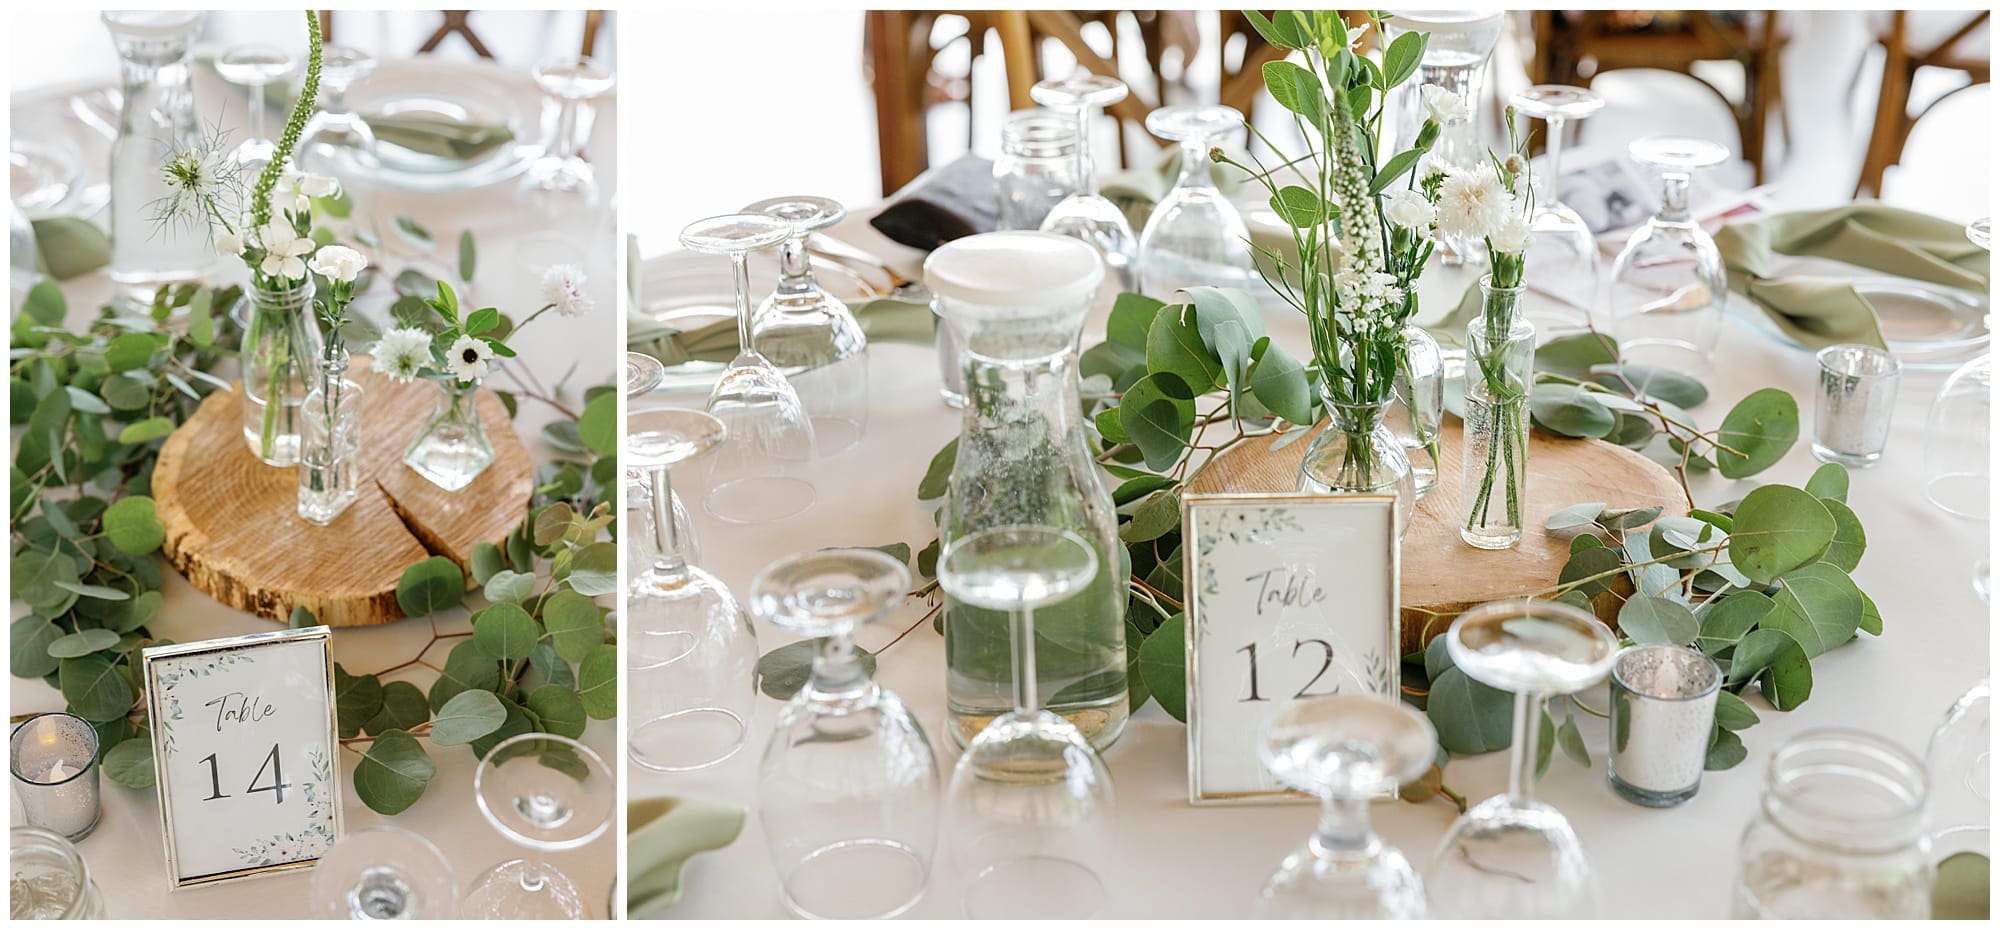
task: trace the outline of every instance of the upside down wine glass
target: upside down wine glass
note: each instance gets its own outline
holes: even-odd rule
[[[533,78],[545,97],[555,105],[556,115],[551,134],[542,154],[529,165],[516,190],[517,200],[539,218],[553,224],[575,224],[579,218],[592,218],[600,201],[600,188],[593,165],[581,156],[579,141],[581,118],[588,101],[609,91],[615,83],[614,76],[593,59],[563,56],[542,61],[533,70]]]
[[[1034,610],[1060,601],[1087,587],[1099,569],[1096,550],[1080,536],[1051,526],[1001,526],[962,536],[947,546],[938,563],[938,583],[956,600],[980,608],[1009,613],[1015,710],[996,718],[974,737],[954,768],[948,798],[954,855],[967,880],[962,905],[970,918],[1088,918],[1101,907],[1106,890],[1099,870],[1110,860],[1114,790],[1108,769],[1078,727],[1042,707],[1036,689]]]
[[[808,683],[782,710],[761,762],[757,787],[759,813],[786,906],[802,918],[883,919],[902,914],[918,902],[928,882],[936,839],[940,784],[934,754],[920,723],[897,696],[875,683],[854,648],[853,636],[858,627],[890,617],[903,604],[911,577],[901,561],[872,549],[835,549],[794,556],[771,565],[753,581],[748,597],[753,614],[782,630],[818,640]]]
[[[624,470],[628,495],[624,506],[628,515],[635,518],[628,525],[640,525],[646,528],[629,554],[630,577],[637,578],[654,561],[651,497],[651,487],[646,470],[629,466]],[[657,359],[644,353],[628,351],[626,357],[624,392],[628,403],[655,389],[665,380],[665,366]],[[675,532],[686,561],[697,564],[701,562],[700,547],[691,519],[680,496],[673,493],[670,503]]]
[[[474,798],[486,820],[510,841],[533,851],[530,856],[501,862],[475,880],[465,893],[461,916],[470,919],[540,919],[580,920],[588,917],[588,909],[574,881],[538,853],[574,849],[592,842],[610,826],[617,800],[614,778],[596,752],[567,736],[525,732],[494,745],[474,771]]]
[[[1477,682],[1515,693],[1510,781],[1507,792],[1477,804],[1455,822],[1441,842],[1426,873],[1434,916],[1445,918],[1580,918],[1594,914],[1595,896],[1590,866],[1581,843],[1564,815],[1533,797],[1543,705],[1548,696],[1577,692],[1606,678],[1617,651],[1617,638],[1592,615],[1571,606],[1550,601],[1513,600],[1485,604],[1459,616],[1446,634],[1448,651],[1457,668]]]
[[[1176,185],[1152,211],[1139,238],[1137,289],[1169,301],[1182,287],[1207,286],[1247,289],[1258,283],[1247,227],[1237,209],[1213,182],[1210,149],[1243,127],[1242,113],[1228,106],[1164,106],[1147,115],[1146,128],[1155,136],[1180,143],[1180,174]]]
[[[1660,176],[1663,188],[1658,212],[1633,234],[1614,261],[1607,298],[1602,306],[1610,318],[1598,328],[1616,337],[1625,360],[1695,371],[1705,368],[1719,337],[1726,284],[1722,260],[1712,237],[1694,221],[1689,211],[1691,180],[1695,172],[1723,163],[1730,153],[1722,146],[1704,140],[1681,137],[1650,137],[1634,141],[1628,149],[1631,159]]]
[[[277,145],[266,133],[268,87],[288,75],[294,67],[294,58],[284,50],[267,44],[254,43],[231,47],[215,60],[215,69],[218,76],[228,83],[249,88],[245,136],[230,156],[242,166],[260,166],[269,161]]]
[[[1383,844],[1370,825],[1368,804],[1424,773],[1436,759],[1436,731],[1423,715],[1397,701],[1370,695],[1322,695],[1292,702],[1264,724],[1258,751],[1265,767],[1283,783],[1319,797],[1323,806],[1317,831],[1270,878],[1258,899],[1261,916],[1280,919],[1420,919],[1426,915],[1424,882],[1401,850]]]
[[[1126,98],[1129,88],[1116,78],[1084,73],[1066,79],[1038,81],[1030,90],[1030,97],[1038,104],[1072,114],[1077,128],[1075,149],[1077,190],[1055,205],[1040,226],[1041,231],[1069,236],[1085,241],[1098,249],[1109,269],[1119,277],[1122,288],[1136,288],[1138,242],[1123,212],[1098,191],[1092,161],[1089,127],[1103,109]]]
[[[330,46],[323,49],[318,109],[309,120],[296,147],[296,161],[301,170],[334,176],[347,183],[380,167],[374,133],[365,120],[348,107],[346,95],[354,84],[376,71],[377,60],[362,51],[339,46]]]
[[[838,223],[847,213],[840,203],[823,197],[789,196],[758,201],[745,207],[743,212],[769,215],[788,224],[792,233],[780,246],[781,266],[778,288],[758,306],[752,321],[753,336],[760,353],[788,374],[813,423],[816,455],[821,457],[848,449],[860,442],[866,426],[868,395],[868,340],[846,303],[824,290],[813,275],[807,240],[812,233]]]
[[[759,655],[754,630],[727,586],[713,575],[688,563],[668,502],[673,498],[670,467],[706,455],[725,442],[726,431],[721,421],[703,412],[674,408],[635,411],[627,417],[626,460],[650,471],[654,558],[650,566],[632,582],[628,594],[629,632],[625,643],[630,713],[634,719],[627,736],[628,753],[635,764],[659,772],[686,772],[713,766],[733,756],[745,743],[754,695],[755,664]]]
[[[426,838],[396,826],[379,826],[349,831],[312,867],[311,890],[313,916],[320,919],[357,920],[454,919],[458,914],[458,882],[446,857]]]
[[[780,219],[760,214],[738,213],[703,219],[683,228],[679,238],[692,251],[728,255],[732,261],[740,350],[713,387],[705,408],[727,426],[727,442],[709,464],[710,486],[705,504],[712,515],[733,523],[760,523],[784,519],[802,512],[814,504],[816,493],[812,483],[799,475],[813,459],[815,440],[813,425],[794,385],[754,346],[747,260],[750,252],[778,245],[792,235],[792,227]]]
[[[1511,103],[1519,113],[1545,121],[1545,172],[1538,172],[1532,177],[1534,193],[1530,223],[1532,235],[1525,265],[1526,285],[1562,301],[1568,308],[1558,309],[1551,319],[1534,321],[1543,332],[1558,333],[1587,329],[1589,309],[1595,304],[1599,273],[1597,240],[1580,215],[1560,200],[1561,162],[1567,122],[1588,118],[1603,107],[1604,99],[1586,88],[1559,85],[1536,85],[1513,95]]]

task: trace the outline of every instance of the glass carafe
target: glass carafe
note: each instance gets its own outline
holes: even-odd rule
[[[197,148],[200,132],[191,85],[191,42],[205,14],[188,11],[108,11],[102,14],[120,59],[123,104],[111,152],[110,195],[111,280],[137,295],[148,297],[157,286],[199,279],[210,270],[216,256],[207,227],[198,220],[180,219],[160,223],[156,218],[170,193],[162,169],[164,158]]]
[[[310,276],[290,287],[249,287],[245,297],[251,304],[242,345],[242,381],[245,393],[243,431],[251,451],[268,465],[286,467],[299,463],[300,443],[299,410],[317,378],[317,366],[324,347],[311,310],[315,289]]]
[[[925,282],[937,296],[939,311],[964,350],[966,406],[940,532],[944,542],[981,530],[1027,523],[1070,530],[1094,545],[1101,565],[1120,565],[1114,502],[1089,451],[1080,412],[1075,343],[1105,269],[1094,248],[1067,237],[1037,232],[1001,232],[961,238],[933,252],[925,265]],[[1081,592],[1037,610],[1035,687],[1048,709],[1072,722],[1099,750],[1117,740],[1129,715],[1124,645],[1124,575],[1115,570],[1101,572]],[[947,657],[949,732],[961,747],[992,720],[1014,708],[1007,612],[973,607],[948,597],[944,625]]]

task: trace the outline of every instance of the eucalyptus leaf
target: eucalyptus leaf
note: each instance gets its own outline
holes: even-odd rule
[[[29,615],[14,620],[11,625],[9,658],[11,675],[22,678],[41,678],[56,672],[61,657],[49,653],[49,646],[64,636],[63,631],[46,618]]]
[[[142,789],[154,787],[157,780],[154,757],[150,737],[137,737],[123,740],[112,746],[105,752],[101,764],[104,775],[116,783],[127,788]]]
[[[392,224],[396,230],[412,243],[422,248],[428,249],[435,245],[435,239],[427,229],[415,221],[405,216],[394,216],[392,220]]]
[[[1775,388],[1766,388],[1752,393],[1739,402],[1725,417],[1716,437],[1721,448],[1716,451],[1716,465],[1724,477],[1741,478],[1760,473],[1780,461],[1796,441],[1799,433],[1799,413],[1796,401],[1790,394]]]
[[[87,655],[114,647],[118,644],[120,634],[106,629],[87,629],[60,637],[47,645],[46,655],[59,659],[69,659]]]
[[[1850,484],[1850,477],[1846,468],[1840,464],[1828,462],[1823,464],[1817,469],[1804,486],[1806,492],[1824,500],[1829,499],[1845,502]]]
[[[595,648],[578,664],[578,695],[588,716],[594,719],[611,719],[617,712],[618,655],[616,645],[606,643]]]
[[[570,591],[558,591],[542,605],[541,616],[551,644],[561,658],[570,662],[581,661],[593,648],[604,643],[605,632],[600,608],[589,599]]]
[[[420,617],[457,607],[462,603],[465,589],[465,575],[456,562],[444,556],[433,556],[417,563],[405,570],[399,580],[396,591],[398,605],[407,616]]]
[[[437,773],[435,764],[417,740],[404,731],[392,730],[377,736],[354,769],[354,787],[356,794],[368,808],[380,814],[393,815],[408,809],[424,792],[430,779]]]
[[[483,690],[469,690],[456,695],[439,709],[432,723],[430,738],[436,745],[458,745],[470,743],[499,729],[506,720],[507,710],[495,693]]]
[[[511,603],[496,603],[474,614],[472,618],[473,632],[472,642],[482,655],[495,660],[521,661],[527,658],[540,638],[540,629],[534,618],[519,605]]]
[[[1544,381],[1532,386],[1529,401],[1532,421],[1542,429],[1560,436],[1598,438],[1608,436],[1616,426],[1616,417],[1597,394],[1575,385]]]
[[[430,720],[430,709],[427,697],[421,689],[408,681],[392,681],[383,685],[380,709],[362,726],[365,732],[377,736],[390,730],[410,730]]]
[[[164,541],[165,527],[158,518],[155,502],[148,496],[133,495],[117,499],[103,513],[103,526],[105,534],[119,550],[130,555],[145,555],[156,551]]]
[[[1625,600],[1618,613],[1618,624],[1620,631],[1637,643],[1655,643],[1688,644],[1695,641],[1700,630],[1700,623],[1687,607],[1661,597],[1635,596]]]
[[[1174,305],[1164,309],[1155,317],[1147,342],[1147,363],[1149,371],[1155,375],[1166,373],[1176,376],[1192,390],[1189,398],[1222,387],[1222,364],[1202,338],[1191,305]]]
[[[1822,501],[1802,490],[1784,485],[1766,485],[1751,491],[1736,508],[1728,548],[1730,561],[1751,580],[1766,585],[1782,574],[1816,560],[1834,538],[1839,526]]]
[[[1734,593],[1713,601],[1705,608],[1700,617],[1701,623],[1697,644],[1702,651],[1712,656],[1735,645],[1771,613],[1775,606],[1771,598],[1760,592],[1745,591]]]
[[[1185,614],[1176,614],[1162,623],[1153,633],[1147,635],[1139,650],[1138,667],[1152,696],[1170,717],[1185,724],[1187,716]]]
[[[1726,729],[1718,729],[1714,734],[1714,739],[1705,755],[1704,768],[1709,771],[1720,771],[1732,768],[1747,758],[1747,749],[1736,733]]]
[[[1821,502],[1836,522],[1836,534],[1821,557],[1822,561],[1850,573],[1857,567],[1866,549],[1866,532],[1857,514],[1840,499],[1831,497],[1822,497]]]
[[[1786,632],[1801,645],[1807,657],[1815,657],[1852,639],[1863,619],[1861,592],[1846,572],[1831,564],[1820,562],[1788,572],[1777,579],[1778,591],[1774,598],[1774,609],[1761,623],[1761,627]]]
[[[1474,680],[1459,669],[1450,668],[1432,680],[1426,712],[1436,729],[1440,746],[1455,754],[1478,754],[1504,749],[1511,745],[1512,695]]]
[[[919,500],[928,501],[940,499],[948,492],[950,476],[955,466],[958,439],[954,438],[934,454],[919,485],[918,492]]]
[[[135,704],[136,692],[130,682],[105,655],[99,653],[60,659],[58,670],[58,685],[71,713],[93,722],[105,721],[123,717]]]
[[[581,701],[572,688],[551,684],[542,686],[528,695],[525,707],[535,714],[545,732],[572,738],[581,738],[586,728],[588,718]]]
[[[1759,722],[1759,718],[1755,711],[1737,694],[1725,690],[1718,693],[1715,718],[1716,725],[1728,730],[1741,730],[1749,728]]]
[[[591,597],[607,595],[617,592],[618,553],[616,544],[611,542],[597,542],[577,551],[567,581],[576,593]]]
[[[384,699],[384,688],[378,676],[372,674],[356,676],[347,673],[342,664],[336,663],[334,669],[335,706],[338,734],[342,739],[353,738],[361,733],[365,725],[381,711]]]

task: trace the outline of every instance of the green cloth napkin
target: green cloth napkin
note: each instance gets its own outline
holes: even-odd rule
[[[1966,239],[1961,225],[1868,200],[1830,209],[1785,213],[1725,225],[1714,237],[1728,274],[1728,287],[1758,305],[1783,332],[1812,349],[1849,342],[1885,346],[1873,306],[1853,288],[1851,278],[1822,275],[1776,275],[1773,270],[1778,255],[1825,258],[1893,276],[1983,293],[1989,289],[1990,255]]]
[[[432,116],[391,116],[377,115],[364,118],[378,139],[412,151],[437,157],[467,161],[474,160],[501,146],[513,141],[515,135],[507,125],[456,122]]]
[[[738,354],[737,321],[724,319],[690,330],[679,330],[651,319],[633,315],[628,320],[628,349],[652,356],[670,367],[692,361],[726,364]],[[931,345],[935,338],[935,318],[928,303],[891,297],[849,302],[849,307],[870,342]]]
[[[642,915],[662,910],[678,902],[682,892],[682,872],[687,860],[695,854],[728,846],[741,834],[747,811],[734,805],[685,798],[661,797],[628,802],[627,813],[627,914]]]

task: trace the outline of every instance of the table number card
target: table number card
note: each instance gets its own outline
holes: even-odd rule
[[[338,751],[328,627],[320,627],[147,648],[142,657],[169,874],[176,889],[312,866],[341,834]]]
[[[1297,796],[1266,772],[1256,751],[1263,722],[1291,699],[1339,693],[1369,693],[1397,699],[1400,674],[1396,498],[1385,495],[1258,494],[1254,495],[1190,495],[1184,503],[1184,526],[1190,802],[1197,804],[1255,801]]]

